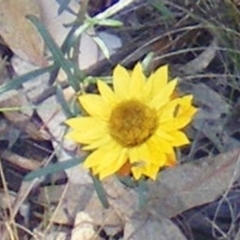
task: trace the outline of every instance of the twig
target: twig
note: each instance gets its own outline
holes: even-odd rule
[[[16,226],[14,222],[15,214],[14,216],[13,210],[10,204],[10,201],[7,201],[8,205],[9,213],[10,214],[10,218],[5,224],[7,232],[4,233],[6,234],[8,232],[11,238],[18,240],[20,238],[18,238]],[[8,189],[7,184],[3,170],[2,166],[2,162],[0,160],[0,174],[3,186],[4,191],[7,197],[7,199],[10,199],[10,197]],[[1,238],[3,240],[6,238],[7,238],[7,236],[3,234]]]

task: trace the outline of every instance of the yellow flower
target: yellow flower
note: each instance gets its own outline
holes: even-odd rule
[[[197,109],[191,105],[193,95],[189,95],[182,97],[173,97],[177,83],[177,79],[168,82],[168,66],[166,65],[158,69],[147,78],[143,75],[143,70],[140,63],[137,63],[131,73],[120,65],[116,66],[113,72],[113,91],[105,82],[98,80],[97,85],[100,94],[86,94],[79,96],[80,103],[86,112],[88,116],[81,116],[69,119],[65,122],[73,129],[67,135],[67,137],[83,145],[83,150],[91,151],[83,164],[87,168],[91,169],[94,175],[98,175],[101,180],[106,177],[122,171],[128,168],[136,180],[144,176],[156,179],[157,174],[162,167],[176,165],[176,158],[174,152],[174,147],[178,147],[189,143],[187,136],[181,131],[191,120]]]

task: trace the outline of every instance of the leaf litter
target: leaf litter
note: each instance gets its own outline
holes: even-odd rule
[[[159,65],[166,62],[170,64],[173,75],[181,76],[180,90],[193,93],[196,103],[200,110],[192,127],[187,130],[194,141],[191,146],[182,150],[180,154],[181,162],[177,167],[163,171],[160,175],[159,181],[148,184],[148,200],[144,209],[140,209],[138,204],[139,196],[134,190],[123,185],[111,178],[104,183],[110,205],[110,209],[104,209],[100,203],[92,185],[92,181],[84,169],[78,166],[68,170],[62,175],[49,176],[27,183],[22,181],[22,177],[31,169],[42,166],[50,162],[65,161],[71,158],[77,151],[76,145],[62,139],[66,129],[62,124],[66,118],[54,94],[44,100],[34,109],[27,109],[27,116],[24,110],[19,112],[6,113],[2,114],[1,121],[9,121],[14,128],[20,129],[19,134],[11,145],[16,146],[20,142],[25,143],[26,137],[34,140],[33,144],[43,152],[42,157],[43,161],[39,161],[35,150],[30,151],[30,157],[19,151],[14,155],[12,148],[6,150],[1,148],[1,157],[4,164],[11,163],[10,168],[17,166],[17,171],[5,172],[7,179],[20,179],[19,187],[15,191],[11,217],[19,215],[23,217],[26,222],[15,220],[19,224],[31,230],[32,234],[23,233],[29,239],[54,239],[53,232],[59,231],[62,235],[59,239],[66,239],[70,232],[71,239],[127,239],[161,239],[189,239],[180,232],[173,218],[188,210],[211,202],[228,192],[239,178],[239,142],[238,135],[231,128],[231,124],[238,126],[234,120],[238,117],[235,107],[235,102],[239,95],[238,87],[233,88],[231,84],[238,80],[236,72],[232,73],[236,79],[228,79],[227,64],[231,65],[231,60],[223,60],[228,58],[227,51],[221,49],[223,43],[215,38],[212,29],[202,27],[195,31],[186,28],[197,29],[198,22],[185,9],[189,9],[182,3],[165,4],[173,14],[168,21],[161,19],[161,15],[150,4],[140,1],[127,7],[115,15],[116,19],[124,22],[123,31],[105,28],[104,31],[114,34],[120,38],[123,45],[112,56],[112,64],[121,62],[130,67],[135,61],[140,59],[152,49],[157,54],[149,68],[154,69]],[[1,8],[0,33],[9,48],[22,59],[19,64],[24,66],[22,72],[14,60],[9,61],[18,76],[33,70],[33,66],[26,67],[29,63],[41,65],[44,60],[42,40],[34,29],[25,19],[22,15],[32,13],[38,17],[40,11],[36,5],[27,10],[21,0],[15,4],[1,0]],[[14,92],[13,96],[7,101],[1,101],[1,107],[18,106],[28,106],[49,88],[48,81],[50,75],[46,74],[23,85],[23,89]],[[95,49],[93,55],[96,60],[96,64],[84,72],[94,75],[109,75],[112,66],[108,60],[98,60]],[[33,132],[25,130],[23,126],[16,125],[16,120],[21,119],[21,113],[34,127]],[[13,37],[20,29],[22,36],[29,34],[35,37],[23,40],[23,45]],[[16,9],[25,9],[19,12],[16,19],[20,19],[17,24],[12,23],[13,19],[12,14],[6,15],[7,11],[12,12]],[[221,89],[211,74],[221,74],[224,84]],[[64,88],[63,92],[66,99],[72,99],[73,93],[71,88]],[[26,213],[21,206],[24,201],[35,210]],[[3,131],[5,138],[0,142],[7,142],[6,147],[11,140],[9,136]],[[203,13],[195,6],[200,24]],[[6,77],[7,68],[3,68],[3,77],[5,81],[12,81]],[[39,42],[33,51],[25,47]],[[13,191],[13,187],[4,190],[4,196]],[[24,161],[37,162],[36,166],[29,163],[19,164]],[[59,33],[56,27],[52,33],[53,37]],[[3,239],[7,239],[7,230],[2,235]],[[206,7],[206,2],[201,0],[201,7]],[[155,40],[146,44],[146,39],[150,38]],[[126,18],[133,8],[137,10]],[[46,26],[53,27],[51,23],[45,22]],[[44,147],[43,142],[53,146]],[[40,125],[35,125],[36,118]],[[60,35],[57,40],[65,38]],[[86,66],[93,65],[87,61]],[[29,222],[34,219],[35,224]],[[151,31],[153,27],[158,30]],[[36,133],[40,138],[34,137]],[[18,23],[22,23],[21,29]],[[198,50],[203,46],[204,50]],[[44,134],[38,131],[44,130]],[[14,28],[9,32],[5,31]]]

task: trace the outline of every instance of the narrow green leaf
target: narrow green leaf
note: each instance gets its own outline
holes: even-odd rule
[[[30,72],[14,78],[10,81],[0,86],[0,94],[4,93],[5,92],[13,89],[17,89],[19,87],[24,83],[35,78],[48,72],[50,72],[56,67],[55,65],[51,65],[51,66],[35,70]]]
[[[54,164],[51,164],[47,166],[37,170],[29,173],[24,177],[24,181],[30,181],[36,178],[39,178],[45,176],[49,174],[51,174],[63,171],[66,169],[73,167],[79,164],[84,161],[85,157],[80,157],[82,158],[73,158],[69,160],[63,162],[59,162]]]
[[[143,209],[146,205],[148,200],[148,188],[147,183],[145,179],[140,179],[138,183],[137,192],[138,190],[139,202],[139,209]]]
[[[106,208],[109,208],[109,204],[106,196],[106,193],[101,182],[101,181],[98,180],[95,176],[91,175],[91,177],[92,177],[95,189],[100,201],[101,201],[102,205]]]
[[[136,188],[138,185],[136,181],[129,176],[117,176],[117,177],[121,183],[130,188]]]
[[[154,53],[153,52],[149,52],[143,60],[142,63],[142,65],[145,76],[149,76],[150,74],[149,68],[154,56]]]
[[[123,23],[120,21],[112,19],[103,19],[99,21],[98,19],[97,25],[112,27],[119,27],[123,26]]]
[[[93,39],[99,47],[103,53],[106,58],[108,59],[110,58],[110,54],[108,48],[107,49],[106,45],[102,39],[97,36],[94,36],[92,37]]]
[[[52,54],[52,56],[54,60],[64,71],[68,77],[69,82],[72,87],[77,91],[79,90],[79,83],[78,79],[76,79],[72,72],[74,68],[74,64],[72,63],[64,57],[64,55],[61,50],[57,45],[53,39],[51,35],[45,27],[38,19],[38,18],[32,15],[28,15],[27,17],[35,26],[41,35],[45,42],[48,48]]]
[[[73,117],[74,116],[69,107],[69,105],[66,101],[64,97],[62,88],[58,85],[56,87],[56,95],[57,99],[63,110],[67,118]]]
[[[63,49],[66,51],[70,49],[73,45],[74,46],[77,41],[82,34],[82,33],[87,31],[90,27],[92,27],[91,23],[87,22],[84,23],[84,24],[80,26],[75,28],[74,26],[73,33],[72,31],[70,36],[69,34],[66,38],[66,41],[64,41],[62,48]]]
[[[27,109],[35,109],[38,107],[33,105],[32,106],[30,105],[31,106],[27,106],[13,107],[6,107],[0,108],[0,112],[8,112],[15,111],[19,111]]]
[[[162,0],[147,0],[150,4],[156,8],[163,16],[166,19],[175,19],[173,14],[165,5]]]

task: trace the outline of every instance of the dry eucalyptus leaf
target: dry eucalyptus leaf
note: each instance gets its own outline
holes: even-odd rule
[[[67,186],[60,186],[62,185],[54,186],[48,186],[40,188],[40,192],[39,203],[43,205],[50,203],[58,203],[61,199],[61,203],[58,207],[57,211],[54,215],[52,220],[54,223],[67,225],[71,225],[73,220],[74,220],[77,213],[84,211],[89,202],[93,195],[96,195],[92,184],[76,184],[68,183]]]
[[[124,185],[115,178],[112,177],[105,180],[104,185],[105,190],[106,190],[109,202],[110,205],[115,212],[120,216],[123,221],[127,221],[133,214],[139,210],[138,201],[138,196],[137,192],[133,189],[125,187]]]
[[[213,201],[227,190],[240,175],[240,150],[238,149],[224,154],[221,154],[213,158],[212,157],[201,159],[196,162],[189,162],[167,170],[162,172],[158,181],[150,184],[149,189],[149,203],[147,211],[153,211],[161,216],[172,217],[188,209]]]
[[[45,61],[43,56],[44,48],[44,43],[41,37],[34,26],[30,21],[26,19],[26,15],[32,14],[40,18],[39,7],[36,0],[0,0],[0,34],[4,40],[8,45],[12,51],[23,59],[36,65],[40,65],[41,66],[45,64]]]
[[[7,64],[5,60],[1,58],[0,59],[0,84],[2,84],[8,80],[8,75],[6,65]]]
[[[26,132],[28,135],[34,139],[39,140],[43,140],[48,138],[48,137],[45,132],[39,130],[39,126],[38,126],[30,121],[31,118],[34,110],[31,105],[26,96],[23,92],[22,90],[11,90],[9,91],[4,93],[0,95],[0,106],[3,110],[3,114],[7,120],[13,124],[15,126]],[[4,110],[4,109],[5,108],[9,110]]]
[[[186,240],[186,239],[177,226],[168,219],[166,218],[156,218],[152,216],[147,216],[144,218],[140,217],[136,218],[131,218],[126,224],[124,231],[124,239],[131,240],[141,240],[145,239],[150,240]]]
[[[0,108],[6,108],[8,109],[15,108],[13,111],[3,111],[3,113],[8,120],[12,122],[24,122],[28,121],[31,117],[33,113],[33,108],[32,108],[30,103],[26,97],[22,92],[21,90],[11,90],[9,91],[4,93],[0,95]],[[16,108],[19,108],[19,109],[16,110]]]
[[[161,173],[159,179],[154,182],[149,182],[148,202],[144,209],[146,213],[156,214],[161,217],[165,217],[170,218],[188,209],[213,201],[226,191],[231,185],[235,179],[240,176],[239,158],[240,150],[238,149],[227,153],[219,155],[214,158],[211,157],[198,160],[198,162],[189,162],[166,170]],[[111,208],[125,221],[131,218],[134,214],[139,213],[138,198],[138,194],[135,190],[126,187],[113,178],[110,178],[104,182],[104,188],[106,189]]]
[[[99,199],[96,195],[97,194],[93,194],[92,198],[89,201],[85,209],[84,208],[84,212],[88,213],[94,220],[94,224],[97,226],[101,226],[109,236],[113,236],[120,232],[123,229],[124,223],[121,218],[122,217],[118,215],[114,209],[110,207],[111,208],[106,209],[103,207]]]
[[[214,57],[215,57],[218,45],[217,44],[217,40],[215,37],[211,42],[209,46],[199,55],[191,61],[186,64],[183,65],[178,67],[178,70],[187,75],[194,74],[201,72],[210,64]]]
[[[230,150],[234,146],[236,146],[234,139],[230,138],[225,130],[225,123],[226,121],[225,116],[229,115],[230,110],[230,106],[226,102],[218,93],[212,90],[212,89],[201,83],[199,84],[195,84],[192,91],[195,100],[199,106],[199,110],[193,122],[193,126],[206,137],[211,140],[220,152],[224,152]]]

